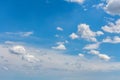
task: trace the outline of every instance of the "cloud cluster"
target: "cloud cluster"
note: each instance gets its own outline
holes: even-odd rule
[[[109,56],[105,54],[101,54],[99,51],[95,50],[90,50],[90,52],[88,53],[90,53],[97,56],[102,59],[106,61],[108,61],[112,58],[110,57]]]
[[[89,25],[85,24],[81,24],[79,25],[78,26],[78,33],[80,37],[85,39],[89,41],[96,42],[97,42],[96,36],[99,36],[105,34],[101,31],[99,31],[95,32],[90,29]]]
[[[79,38],[79,37],[76,33],[72,33],[72,35],[71,33],[69,37],[74,40],[75,39]]]
[[[120,37],[118,36],[114,36],[113,38],[109,37],[106,37],[105,40],[104,38],[102,42],[105,43],[112,43],[117,44],[115,43],[120,43]]]
[[[109,25],[106,25],[102,27],[102,30],[105,30],[103,31],[111,33],[115,33],[119,34],[120,32],[120,19],[119,19],[114,23],[116,24],[112,23],[109,23]]]

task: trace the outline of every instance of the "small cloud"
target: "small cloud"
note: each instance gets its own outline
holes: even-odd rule
[[[74,40],[75,39],[79,38],[77,34],[73,33],[72,34],[71,33],[69,37]]]
[[[79,52],[78,56],[83,57],[84,57],[84,55],[80,53]]]
[[[94,49],[98,49],[100,44],[101,43],[96,43],[94,44],[90,44],[86,45],[83,49],[90,50]]]
[[[66,49],[65,45],[60,43],[61,44],[57,44],[59,45],[55,47],[51,47],[54,49],[59,50],[66,50]]]
[[[55,28],[59,31],[63,31],[63,28],[59,27]]]
[[[81,4],[85,1],[83,0],[66,0],[64,1],[75,3]]]
[[[15,46],[14,45],[11,49],[10,47],[10,52],[18,55],[22,55],[26,54],[26,51],[24,47],[19,45]]]

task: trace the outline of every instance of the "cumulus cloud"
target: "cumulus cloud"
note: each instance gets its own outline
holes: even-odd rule
[[[114,36],[113,38],[109,37],[108,37],[102,40],[104,41],[101,42],[108,43],[115,43],[113,44],[118,43],[120,43],[120,37],[118,36]]]
[[[71,33],[69,37],[74,40],[75,39],[79,38],[77,34],[73,33],[72,34]]]
[[[90,52],[89,53],[97,56],[101,59],[106,60],[104,61],[108,61],[112,58],[106,54],[101,54],[99,51],[95,50],[90,50]]]
[[[66,0],[64,1],[71,2],[81,4],[86,0]]]
[[[66,50],[66,48],[64,44],[64,43],[59,42],[58,41],[57,46],[51,48],[58,50]]]
[[[107,0],[107,3],[105,7],[104,6],[104,10],[108,13],[112,15],[120,15],[120,0]]]
[[[18,55],[25,55],[26,53],[26,51],[24,47],[20,45],[16,45],[18,46],[14,46],[11,48],[10,49],[11,52]]]
[[[90,44],[86,45],[83,49],[90,50],[94,49],[98,49],[100,44],[101,43],[93,43],[95,44]]]
[[[80,36],[80,37],[85,39],[89,41],[96,42],[97,42],[96,36],[99,36],[105,34],[101,31],[99,31],[95,32],[90,29],[89,25],[85,24],[82,24],[78,25],[78,33]]]
[[[59,27],[55,28],[59,31],[63,31],[63,28]]]
[[[79,53],[78,56],[83,57],[84,57],[84,54]]]
[[[114,23],[116,24],[112,23],[109,23],[109,25],[106,25],[102,27],[102,30],[106,31],[104,32],[115,33],[120,33],[120,19],[119,19]]]

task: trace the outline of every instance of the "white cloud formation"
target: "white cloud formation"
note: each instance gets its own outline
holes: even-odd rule
[[[71,33],[69,37],[74,40],[75,39],[79,38],[79,36],[77,34],[73,33],[72,34]]]
[[[59,31],[63,31],[63,28],[59,27],[55,28]]]
[[[105,54],[101,54],[99,51],[95,50],[90,50],[90,52],[89,53],[97,56],[101,59],[106,60],[104,61],[108,61],[112,58],[111,57]]]
[[[26,53],[26,51],[24,47],[20,45],[16,45],[18,46],[14,46],[11,48],[10,49],[11,52],[18,55],[25,55]]]
[[[26,72],[27,70],[27,72],[31,71],[36,72],[47,70],[49,71],[50,70],[70,72],[74,72],[89,71],[105,71],[116,70],[120,70],[120,63],[111,62],[107,62],[95,60],[88,59],[84,57],[78,57],[80,56],[84,56],[81,54],[79,54],[79,56],[68,55],[66,54],[61,54],[57,51],[46,49],[39,49],[31,47],[27,47],[27,53],[30,53],[26,55],[25,55],[21,58],[17,56],[10,54],[10,51],[9,50],[11,46],[4,45],[0,45],[0,50],[2,53],[1,52],[0,56],[2,56],[5,58],[0,58],[0,62],[1,64],[0,66],[2,66],[6,64],[5,60],[4,59],[8,60],[7,64],[11,64],[7,66],[5,66],[9,69],[16,70],[16,68],[18,72],[18,70],[22,71],[22,70]],[[111,58],[110,57],[104,54],[100,54],[100,53],[96,51],[96,55],[102,59],[107,61]],[[37,59],[36,57],[37,55]]]
[[[96,36],[99,36],[105,34],[101,31],[94,32],[90,29],[89,25],[85,24],[81,24],[79,25],[78,26],[78,33],[80,36],[80,37],[85,39],[89,41],[96,42],[97,42]]]
[[[118,36],[114,36],[113,38],[109,37],[108,37],[102,40],[104,41],[101,42],[106,43],[112,43],[117,44],[115,43],[120,43],[120,37]]]
[[[104,6],[104,10],[108,13],[112,15],[120,15],[120,0],[107,0],[107,3],[105,7]]]
[[[116,24],[112,23],[109,23],[109,25],[106,25],[102,27],[102,30],[106,31],[104,32],[115,33],[120,33],[120,19],[119,19],[114,23]]]
[[[100,44],[101,43],[93,43],[95,44],[90,44],[86,45],[83,49],[89,50],[98,49]]]
[[[79,53],[78,56],[83,57],[84,57],[84,54]]]
[[[64,1],[71,2],[81,4],[86,0],[66,0]]]
[[[53,49],[60,50],[66,50],[66,49],[65,45],[60,43],[60,44],[57,45],[59,46],[52,47]]]

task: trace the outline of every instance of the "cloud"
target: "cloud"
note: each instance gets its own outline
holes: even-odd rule
[[[14,47],[10,48],[11,53],[17,54],[18,55],[22,55],[26,54],[26,51],[24,47],[20,45],[16,45],[18,46],[12,46]]]
[[[63,31],[63,28],[59,27],[55,28],[59,31]]]
[[[77,34],[73,33],[72,34],[71,33],[69,37],[74,40],[75,39],[79,38]]]
[[[120,15],[120,0],[107,0],[107,3],[105,7],[104,6],[104,10],[108,13],[112,15]]]
[[[93,43],[95,44],[90,44],[86,45],[83,49],[90,50],[94,49],[98,49],[100,44],[101,43]]]
[[[101,31],[94,32],[90,29],[89,25],[85,24],[81,24],[79,25],[78,26],[78,33],[80,36],[80,37],[85,39],[89,41],[96,42],[97,42],[96,36],[99,36],[105,34]]]
[[[99,53],[99,51],[97,51],[95,52],[99,54],[94,54],[96,55],[100,58],[104,60],[105,60],[105,62],[103,61],[99,61],[99,59],[93,60],[94,59],[89,59],[84,56],[85,57],[80,57],[84,55],[83,54],[79,54],[79,56],[64,54],[60,53],[60,52],[48,49],[41,49],[32,47],[28,46],[30,47],[25,46],[27,49],[27,53],[30,53],[23,56],[22,57],[11,54],[12,53],[8,50],[12,47],[11,46],[5,45],[0,45],[0,51],[2,51],[2,54],[1,52],[0,56],[4,56],[4,58],[0,59],[0,61],[1,65],[0,66],[6,65],[4,64],[6,64],[5,60],[3,59],[7,59],[8,60],[7,64],[11,64],[5,67],[9,68],[7,69],[13,70],[22,71],[22,70],[26,72],[27,70],[27,72],[34,71],[32,72],[49,71],[67,72],[71,72],[71,73],[75,72],[78,73],[76,72],[87,71],[85,72],[90,71],[107,71],[116,70],[120,70],[120,63],[112,62],[106,62],[111,58],[108,55]]]
[[[64,42],[59,42],[58,41],[57,46],[51,48],[58,50],[66,50],[66,48],[64,44]]]
[[[99,51],[95,50],[90,50],[90,52],[89,53],[97,56],[101,59],[107,61],[108,61],[112,58],[111,57],[105,54],[101,54]]]
[[[112,44],[120,43],[120,37],[118,36],[114,36],[113,38],[109,37],[108,37],[102,40],[104,41],[101,42],[106,43],[114,43]]]
[[[83,57],[84,57],[84,54],[79,53],[78,56]]]
[[[86,0],[66,0],[64,1],[71,2],[81,4]]]
[[[112,23],[109,23],[109,25],[106,25],[102,27],[102,30],[106,31],[104,32],[115,33],[120,33],[120,19],[119,19],[114,23],[116,24]]]
[[[6,32],[7,35],[18,36],[24,37],[28,37],[32,35],[34,33],[30,31],[28,32]]]

